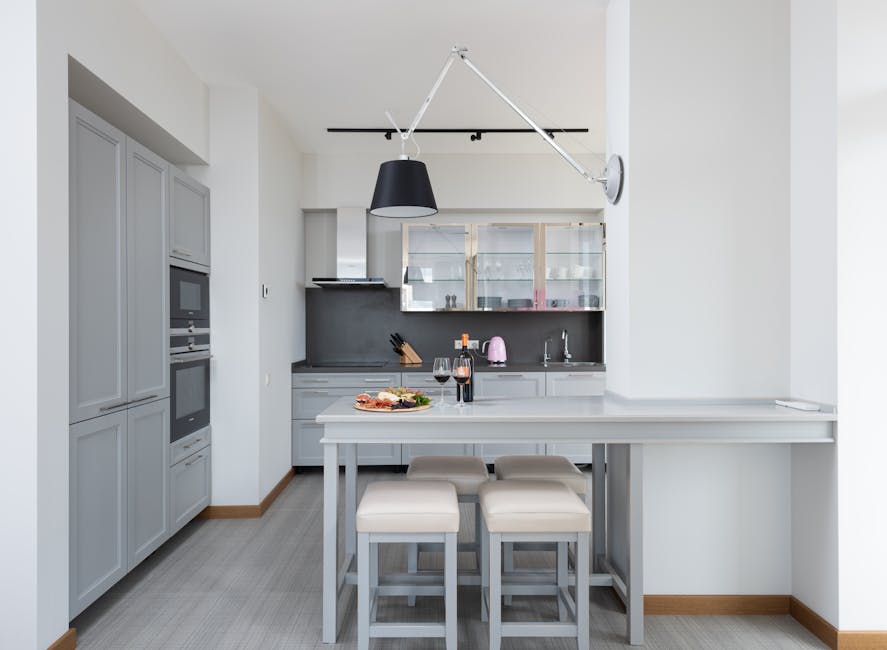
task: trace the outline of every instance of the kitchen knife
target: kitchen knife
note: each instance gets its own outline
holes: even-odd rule
[[[398,334],[400,333],[395,332],[394,335],[395,340],[397,340],[400,346],[401,345],[402,346],[405,342],[405,341],[401,335]]]

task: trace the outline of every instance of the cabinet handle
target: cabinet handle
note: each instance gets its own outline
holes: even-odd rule
[[[329,383],[329,379],[308,379],[304,380],[304,381],[312,383]]]
[[[587,374],[569,374],[566,376],[573,378],[587,378],[590,376]]]
[[[202,439],[200,438],[196,438],[198,439],[195,439],[190,443],[186,445],[183,445],[183,449],[189,449],[198,443],[202,441]]]
[[[505,375],[499,374],[501,375],[497,375],[497,378],[502,379],[525,379],[524,375],[520,374],[512,375]]]
[[[121,407],[138,403],[153,399],[158,397],[158,395],[154,394],[146,397],[135,400],[127,401],[105,406],[100,408],[100,411],[106,411]]]
[[[203,454],[199,455],[193,460],[189,462],[186,462],[184,466],[189,467],[198,461],[203,458]]]
[[[190,250],[177,247],[172,249],[174,253],[176,253],[190,257],[194,255],[193,254]]]
[[[303,392],[304,395],[329,395],[329,391],[327,390],[308,390]]]
[[[437,383],[437,380],[433,378],[426,378],[422,380],[426,383]]]
[[[390,380],[386,378],[384,379],[364,378],[364,382],[369,383],[386,383],[386,384],[390,383]]]

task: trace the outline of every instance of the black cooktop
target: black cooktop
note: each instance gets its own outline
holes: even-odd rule
[[[349,367],[384,367],[388,363],[385,361],[337,361],[335,362],[329,362],[311,363],[311,367],[321,368],[330,367],[328,368]]]

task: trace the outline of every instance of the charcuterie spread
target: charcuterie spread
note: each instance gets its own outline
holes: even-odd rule
[[[430,407],[431,399],[419,390],[415,390],[404,387],[391,387],[377,393],[375,397],[367,393],[362,393],[356,396],[354,408],[364,411],[389,412],[403,412],[424,410]]]

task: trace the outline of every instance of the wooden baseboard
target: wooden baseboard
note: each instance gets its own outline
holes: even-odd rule
[[[838,641],[837,650],[882,650],[887,649],[887,631],[838,631]]]
[[[49,646],[47,650],[75,650],[77,637],[75,628],[70,628],[53,643]]]
[[[258,505],[238,505],[234,506],[224,505],[215,505],[207,506],[197,517],[201,519],[234,518],[257,518],[262,516],[293,478],[295,474],[294,468],[291,468]]]
[[[791,616],[827,645],[834,650],[838,647],[838,630],[827,621],[799,600],[793,596],[790,599],[790,612]]]
[[[789,613],[789,596],[779,595],[644,595],[644,614],[649,615],[784,615]]]

